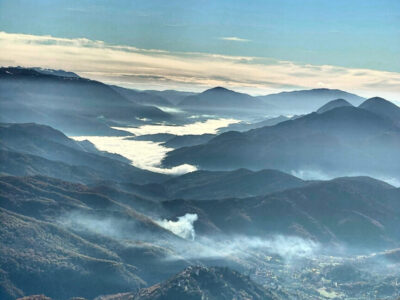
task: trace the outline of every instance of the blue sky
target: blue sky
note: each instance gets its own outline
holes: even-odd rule
[[[400,0],[295,0],[245,1],[223,0],[205,1],[145,0],[141,1],[121,0],[0,0],[0,31],[7,33],[23,34],[39,36],[48,35],[54,37],[72,39],[83,38],[102,41],[108,45],[118,45],[131,46],[143,49],[155,49],[185,53],[197,52],[233,56],[266,58],[263,63],[268,64],[268,58],[272,61],[289,61],[297,64],[328,65],[348,68],[400,72]]]
[[[326,64],[350,67],[358,67],[392,71],[400,71],[400,1],[370,0],[300,0],[244,1],[198,1],[145,0],[141,1],[123,0],[119,1],[101,0],[92,1],[84,0],[0,0],[0,29],[5,32],[44,35],[73,38],[82,37],[118,44],[130,45],[142,48],[215,53],[223,54],[267,57],[313,64]],[[221,37],[238,37],[249,41],[245,42],[222,40]]]

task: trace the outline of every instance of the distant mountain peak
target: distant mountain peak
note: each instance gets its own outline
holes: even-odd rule
[[[220,86],[216,86],[218,87],[211,88],[204,91],[203,94],[206,93],[223,92],[225,92],[236,93],[236,92]]]
[[[351,104],[347,101],[341,98],[337,99],[330,101],[318,109],[316,112],[320,114],[335,108],[353,106],[352,104]]]
[[[379,115],[394,121],[394,123],[399,125],[400,123],[400,107],[399,107],[395,104],[387,100],[380,97],[375,97],[365,100],[359,107],[363,109]]]
[[[322,88],[316,88],[314,89],[310,89],[310,91],[323,91],[327,92],[330,91],[339,92],[337,91],[342,92],[346,92],[339,89]]]
[[[368,99],[363,102],[360,106],[362,108],[369,105],[374,104],[387,104],[395,106],[393,103],[383,98],[379,97],[376,96]]]

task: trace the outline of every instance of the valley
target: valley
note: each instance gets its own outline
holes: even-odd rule
[[[399,261],[400,233],[400,162],[397,154],[400,148],[399,106],[382,98],[363,98],[337,90],[309,90],[268,97],[268,106],[263,99],[219,87],[200,93],[137,91],[112,86],[63,73],[21,68],[0,68],[0,88],[5,96],[0,97],[1,116],[0,133],[0,216],[2,227],[0,234],[0,298],[9,300],[43,294],[42,299],[69,299],[76,297],[91,299],[223,299],[282,299],[392,299],[399,296],[400,284]],[[302,102],[311,94],[315,102],[308,112],[284,109],[292,101]],[[74,123],[69,114],[85,121]],[[279,106],[277,101],[285,95],[289,97]],[[84,100],[100,98],[103,104]],[[247,109],[242,109],[247,100],[252,102]],[[64,92],[58,97],[54,97],[55,90]]]

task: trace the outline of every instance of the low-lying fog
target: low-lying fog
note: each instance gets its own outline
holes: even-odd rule
[[[145,125],[138,127],[133,128],[119,127],[113,127],[114,129],[127,131],[132,133],[138,136],[148,134],[167,133],[177,135],[187,135],[216,134],[218,129],[220,128],[229,126],[231,124],[238,123],[241,121],[234,119],[229,119],[221,118],[219,119],[209,119],[201,123],[201,121],[183,125],[169,125],[157,124]]]
[[[72,138],[78,141],[88,140],[96,146],[100,150],[119,154],[131,160],[132,165],[139,168],[159,173],[179,175],[197,170],[196,167],[188,164],[185,164],[168,169],[166,168],[160,168],[161,161],[165,157],[166,153],[175,149],[164,147],[158,142],[134,140],[127,137],[101,136],[72,136]],[[196,135],[207,134],[215,134],[219,128],[225,127],[241,121],[233,119],[210,119],[203,122],[198,122],[182,125],[144,125],[136,128],[114,127],[114,128],[130,132],[138,136],[150,134],[167,133],[177,135],[185,135],[192,134]]]
[[[170,169],[162,168],[158,167],[165,156],[167,152],[174,150],[174,149],[162,146],[161,143],[149,141],[143,141],[127,139],[127,137],[92,136],[76,136],[72,138],[78,141],[88,140],[96,146],[100,150],[119,154],[130,160],[132,165],[139,168],[159,173],[179,175],[194,171],[196,170],[196,167],[188,164],[181,165]]]

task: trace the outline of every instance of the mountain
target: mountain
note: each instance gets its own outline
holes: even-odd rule
[[[239,300],[252,299],[268,300],[281,299],[273,293],[260,285],[253,282],[250,278],[228,268],[216,267],[191,266],[176,275],[165,281],[156,285],[143,289],[136,293],[121,294],[96,298],[100,300],[162,300],[172,299],[179,300],[190,300],[205,299],[209,300],[230,299],[235,299]]]
[[[233,171],[196,171],[170,179],[162,183],[166,192],[166,198],[175,199],[181,198],[188,199],[197,199],[201,200],[210,199],[235,198],[242,198],[266,194],[290,188],[302,186],[306,184],[303,180],[276,170],[264,170],[256,172],[244,169],[240,169]]]
[[[357,106],[362,103],[365,99],[359,96],[341,90],[321,88],[319,89],[303,90],[288,92],[283,92],[276,94],[272,94],[258,97],[266,102],[266,103],[271,104],[283,110],[287,113],[292,113],[299,114],[308,113],[312,111],[315,111],[320,107],[330,101],[336,99],[344,99],[353,105]]]
[[[159,283],[150,287],[141,289],[137,292],[120,293],[112,295],[101,296],[94,298],[97,300],[164,300],[172,299],[177,300],[192,300],[205,299],[209,300],[230,299],[245,300],[249,299],[256,300],[277,300],[282,298],[253,281],[247,276],[242,275],[238,272],[225,267],[215,267],[191,266],[165,281]],[[35,295],[21,298],[21,300],[53,300],[45,295]],[[82,300],[86,299],[78,298]]]
[[[4,159],[2,168],[3,172],[13,175],[35,175],[37,174],[48,175],[63,179],[75,179],[81,182],[91,182],[91,180],[96,179],[119,181],[131,181],[137,183],[159,182],[168,178],[168,176],[140,169],[132,166],[126,159],[116,155],[88,148],[87,142],[77,142],[67,137],[62,133],[48,126],[29,123],[30,124],[8,124],[0,123],[0,149],[3,150],[2,155]],[[61,169],[65,171],[65,178],[62,177]],[[8,158],[15,158],[9,162]]]
[[[327,103],[321,107],[315,112],[319,113],[323,113],[329,110],[339,107],[347,107],[352,106],[349,102],[343,99],[335,99],[337,100],[333,100]]]
[[[322,243],[325,250],[334,249],[335,246],[344,247],[349,253],[353,251],[357,253],[398,247],[400,243],[400,190],[383,182],[367,177],[349,177],[335,179],[330,181],[318,182],[304,186],[262,196],[240,199],[211,200],[205,201],[177,200],[162,203],[170,213],[170,217],[184,213],[197,213],[200,219],[194,224],[197,236],[212,236],[213,232],[225,233],[229,239],[230,235],[243,236],[254,236],[267,239],[273,235],[288,236],[297,236]]]
[[[192,146],[202,144],[207,142],[216,136],[213,134],[203,134],[201,135],[185,135],[172,137],[172,138],[163,143],[164,146],[170,148],[176,148]]]
[[[223,113],[238,112],[239,109],[242,112],[249,112],[266,114],[272,110],[274,106],[264,103],[259,99],[243,93],[239,93],[222,87],[214,87],[216,88],[209,89],[199,94],[189,96],[185,98],[179,103],[179,107],[191,110],[196,110],[213,113],[218,112]]]
[[[216,170],[230,170],[240,168],[247,168],[255,170],[268,169],[276,169],[289,173],[296,171],[309,170],[336,176],[347,174],[378,174],[393,177],[400,178],[400,159],[397,154],[400,146],[400,129],[389,119],[377,115],[361,108],[351,107],[339,107],[321,114],[313,113],[275,125],[256,129],[241,133],[232,131],[217,136],[205,144],[177,149],[168,153],[163,162],[164,166],[173,166],[186,163],[198,166],[203,169]]]
[[[83,166],[73,166],[62,162],[49,160],[39,156],[4,150],[0,150],[0,174],[4,175],[25,176],[42,175],[74,182],[91,183],[111,178],[108,176],[104,176],[99,172],[91,168]]]
[[[191,92],[187,92],[171,90],[158,91],[156,90],[147,90],[143,92],[154,95],[159,96],[160,96],[166,99],[171,103],[174,105],[176,105],[180,103],[183,99],[189,96],[195,95],[196,93]]]
[[[108,86],[100,82],[86,79],[79,77],[63,76],[39,72],[34,69],[16,68],[0,68],[0,108],[2,112],[0,122],[17,122],[21,123],[32,122],[43,123],[62,130],[70,135],[127,135],[126,133],[112,129],[109,125],[134,124],[141,124],[140,119],[167,120],[171,116],[155,107],[142,105],[129,100]]]
[[[173,105],[170,101],[159,95],[149,93],[141,91],[138,91],[131,89],[115,86],[111,86],[112,88],[126,98],[136,103],[144,105],[166,106],[173,106]]]
[[[357,253],[399,247],[400,239],[399,225],[400,221],[400,190],[380,181],[365,177],[340,178],[326,182],[318,182],[264,196],[239,199],[213,200],[204,201],[178,200],[163,202],[149,202],[134,195],[105,187],[90,187],[41,176],[29,177],[0,176],[0,218],[2,225],[0,229],[0,297],[5,300],[14,299],[25,295],[44,294],[52,298],[62,300],[77,296],[92,299],[99,295],[111,295],[101,299],[154,299],[161,295],[176,298],[181,292],[184,299],[194,294],[211,298],[224,294],[229,300],[233,295],[265,299],[266,295],[274,296],[274,292],[267,291],[240,274],[224,268],[192,267],[173,277],[170,276],[191,265],[201,263],[194,260],[185,260],[179,253],[179,249],[190,249],[190,255],[203,248],[196,248],[196,241],[186,241],[159,226],[156,222],[140,212],[159,207],[161,212],[171,220],[188,213],[197,213],[199,218],[193,226],[200,241],[204,238],[232,241],[237,236],[245,236],[261,241],[271,235],[302,237],[320,243],[326,253],[338,246]],[[267,269],[265,273],[258,276],[268,282],[273,269]],[[286,287],[285,280],[276,278],[276,282]],[[251,255],[245,262],[252,265],[254,259]],[[279,264],[271,264],[270,268],[279,268]],[[264,252],[259,260],[266,262]],[[229,264],[225,261],[218,261],[223,265]],[[279,276],[289,276],[286,271]],[[295,284],[291,289],[298,291]]]
[[[30,68],[42,74],[59,76],[62,77],[68,77],[79,78],[80,76],[73,72],[72,72],[61,70],[48,69],[39,67],[33,67],[35,68]]]
[[[205,171],[201,170],[174,177],[160,183],[153,183],[141,185],[130,183],[117,183],[113,182],[99,183],[95,184],[115,189],[123,190],[147,199],[152,199],[156,201],[163,201],[169,199],[211,200],[230,198],[247,198],[247,197],[264,195],[291,188],[304,186],[311,183],[308,181],[304,181],[294,176],[275,170],[263,170],[255,172],[245,169],[240,169],[232,171]]]
[[[0,231],[0,298],[7,300],[15,299],[22,296],[43,293],[55,299],[68,299],[74,296],[93,298],[101,294],[109,294],[131,291],[167,278],[187,266],[190,263],[181,259],[167,260],[174,252],[168,244],[180,243],[184,245],[183,240],[158,225],[151,219],[135,210],[144,200],[136,201],[134,197],[125,200],[106,196],[97,191],[80,184],[75,184],[41,176],[31,177],[22,177],[0,176],[0,220],[2,225]]]
[[[221,128],[217,131],[220,133],[231,131],[240,131],[240,132],[263,127],[268,126],[272,126],[284,121],[291,119],[291,118],[285,116],[281,116],[269,118],[262,121],[251,123],[246,123],[242,122],[233,124],[231,124],[227,127]]]
[[[383,117],[389,118],[390,119],[397,124],[400,125],[400,107],[391,102],[379,97],[376,97],[368,99],[359,106],[361,108],[367,110]]]

